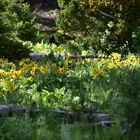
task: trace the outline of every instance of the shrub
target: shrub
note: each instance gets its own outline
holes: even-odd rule
[[[111,73],[110,74],[110,78],[109,82],[113,89],[114,89],[112,106],[113,108],[113,112],[119,116],[122,120],[122,118],[126,120],[125,122],[128,130],[130,128],[136,129],[134,128],[140,128],[139,125],[139,120],[140,108],[139,110],[140,102],[140,88],[139,86],[140,82],[139,77],[140,79],[139,61],[134,55],[130,55],[125,63],[131,63],[127,66],[123,67],[119,67],[119,69],[115,69],[117,70]],[[133,64],[134,66],[130,65]]]
[[[138,52],[139,52],[140,48],[140,28],[136,28],[132,34],[132,45],[134,49]]]
[[[97,51],[101,50],[109,54],[113,53],[111,52],[128,53],[129,51],[133,52],[137,52],[138,48],[133,47],[132,42],[132,34],[134,31],[138,26],[140,18],[139,17],[139,8],[129,1],[117,1],[114,5],[114,1],[112,0],[110,2],[100,1],[97,4],[95,0],[91,1],[83,0],[78,1],[74,0],[69,1],[65,6],[61,3],[66,3],[65,0],[58,0],[59,4],[61,8],[59,12],[59,16],[56,18],[56,22],[59,28],[61,28],[77,37],[78,38],[82,36],[84,41],[89,42],[89,44],[93,44],[87,49],[92,49]],[[112,21],[113,25],[112,27],[108,27],[107,24],[110,23]],[[90,39],[94,36],[95,39]],[[85,39],[84,39],[86,36],[87,40]]]
[[[28,5],[24,3],[23,3],[19,0],[1,0],[0,7],[0,48],[0,57],[13,58],[18,58],[23,57],[27,55],[29,50],[27,46],[23,44],[29,44],[24,42],[28,41],[34,41],[36,34],[37,28],[35,25],[34,19]]]
[[[71,0],[58,0],[58,3],[60,8],[64,8],[66,4],[67,5]]]

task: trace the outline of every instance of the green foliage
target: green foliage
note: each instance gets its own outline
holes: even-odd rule
[[[24,59],[16,64],[0,59],[0,98],[2,103],[11,103],[19,105],[27,105],[34,101],[36,102],[38,107],[46,112],[46,107],[48,112],[45,117],[45,121],[35,122],[35,123],[29,119],[24,119],[24,121],[16,119],[11,121],[7,120],[0,125],[0,136],[7,138],[12,137],[16,139],[20,138],[21,140],[26,138],[39,140],[38,139],[43,137],[46,131],[49,132],[45,135],[49,139],[54,139],[54,135],[60,139],[83,139],[92,140],[93,138],[97,139],[123,139],[136,138],[140,135],[136,132],[139,130],[139,126],[135,129],[129,128],[130,124],[136,119],[139,112],[140,101],[139,92],[139,83],[140,74],[139,70],[140,66],[140,59],[131,54],[127,59],[122,59],[120,54],[116,53],[111,54],[109,57],[104,56],[105,59],[94,59],[94,61],[87,59],[83,60],[79,59],[71,61],[67,55],[64,60],[61,56],[55,58],[53,53],[63,52],[62,48],[55,45],[51,46],[43,43],[36,44],[36,47],[42,47],[50,52],[50,55],[40,62],[32,61],[28,59]],[[48,111],[55,108],[61,108],[67,110],[77,111],[90,113],[90,111],[97,112],[105,112],[110,113],[112,117],[111,119],[117,118],[118,123],[111,127],[104,127],[90,130],[90,128],[85,131],[85,127],[90,125],[91,122],[85,118],[79,119],[76,117],[70,117],[63,118]],[[78,124],[65,125],[61,125],[61,123],[72,121],[76,120]],[[127,129],[128,127],[131,131],[126,133],[126,135],[122,136],[122,130]],[[121,129],[121,131],[119,122],[124,119],[126,119]],[[13,135],[18,131],[17,135]],[[21,133],[25,133],[25,135],[21,135]],[[17,127],[14,130],[13,126]],[[132,112],[129,115],[128,112]],[[84,128],[84,134],[82,128]]]
[[[0,57],[13,58],[20,58],[27,55],[27,54],[29,50],[27,43],[24,41],[34,41],[36,34],[37,29],[35,25],[34,19],[31,12],[29,8],[29,5],[25,4],[18,0],[1,0],[0,3],[0,26]]]
[[[116,17],[114,21],[110,21],[107,25],[108,25],[108,27],[105,31],[101,36],[101,42],[102,50],[104,50],[108,53],[114,52],[118,52],[124,54],[128,53],[129,52],[133,52],[137,53],[139,50],[139,48],[133,45],[134,41],[136,43],[132,37],[137,28],[138,29],[140,17],[139,19],[139,11],[136,7],[129,5],[128,6],[125,10],[122,11],[121,10],[119,14],[116,13]],[[127,16],[127,15],[131,15],[132,16]],[[138,46],[138,41],[137,44]]]
[[[54,138],[60,139],[59,133],[57,132],[53,132],[48,129],[46,123],[45,118],[41,117],[40,117],[36,120],[32,120],[28,118],[28,119],[25,117],[15,117],[11,118],[0,118],[0,139],[3,140],[26,140],[24,139],[31,140],[42,140],[46,139],[51,140],[56,139]]]
[[[106,32],[100,33],[101,38],[100,39],[100,49],[105,52],[109,54],[112,52],[118,52],[122,54],[125,54],[129,52],[130,50],[129,42],[130,40],[128,42],[128,36],[127,31],[128,33],[127,29],[128,30],[126,26],[125,20],[124,20],[120,18],[117,19],[117,20],[113,22],[111,20],[108,24],[108,28],[104,31]]]
[[[137,28],[136,28],[132,34],[132,45],[134,49],[138,52],[139,52],[140,48],[140,31],[139,27]]]
[[[93,27],[102,26],[102,24],[99,24],[97,19],[92,16],[89,16],[87,12],[84,7],[80,4],[79,3],[79,2],[75,0],[71,0],[67,5],[66,4],[63,10],[62,8],[59,12],[59,14],[57,18],[56,17],[56,22],[59,28],[64,29],[66,31],[68,31],[72,33],[77,32],[77,31],[81,33],[82,34],[87,35],[91,32],[89,31],[93,31]]]
[[[89,49],[95,51],[102,51],[108,54],[110,54],[113,52],[118,52],[123,54],[124,53],[125,54],[129,52],[138,52],[138,47],[133,47],[132,42],[132,35],[136,28],[138,28],[139,20],[140,20],[139,15],[139,9],[138,7],[134,5],[134,2],[126,1],[116,1],[112,0],[108,1],[99,1],[97,2],[93,0],[89,1],[85,0],[76,1],[78,0],[72,0],[64,6],[63,7],[59,12],[59,15],[56,20],[58,27],[63,29],[67,32],[79,39],[83,38],[81,42],[86,42],[82,44],[88,44],[81,47],[81,44],[79,44],[79,48]],[[112,23],[114,25],[108,28],[108,24]],[[64,2],[66,1],[61,0],[60,3]]]
[[[86,123],[80,123],[76,122],[72,124],[68,124],[62,123],[58,125],[58,118],[54,117],[48,118],[51,120],[47,121],[47,119],[43,116],[38,117],[38,119],[30,119],[25,117],[1,118],[0,119],[0,136],[1,140],[26,140],[24,139],[31,140],[46,140],[44,139],[51,140],[55,140],[53,139],[62,140],[100,140],[102,139],[107,140],[111,139],[112,140],[129,140],[134,139],[132,140],[137,140],[140,138],[138,132],[140,131],[130,132],[124,135],[123,136],[121,132],[118,124],[112,127],[102,126],[104,127],[97,127],[89,128]],[[55,122],[55,128],[50,128],[52,124],[51,124],[54,120]]]
[[[58,0],[58,3],[60,8],[64,8],[66,4],[67,5],[71,0]]]
[[[111,84],[113,84],[113,86],[116,91],[114,94],[116,94],[116,98],[114,104],[116,101],[116,105],[115,103],[114,106],[116,109],[116,114],[118,110],[118,114],[123,116],[123,118],[126,118],[128,123],[130,123],[136,119],[139,114],[140,110],[139,108],[140,104],[139,98],[140,98],[140,92],[139,86],[140,82],[139,78],[140,73],[139,69],[133,68],[135,69],[130,69],[126,67],[127,68],[125,68],[115,75],[113,75],[114,79],[115,80],[111,80]],[[112,76],[111,77],[112,79]]]
[[[41,113],[44,115],[34,119],[28,118],[28,110],[23,117],[17,118],[16,114],[12,119],[6,116],[0,117],[0,139],[5,140],[23,140],[27,139],[34,140],[42,140],[46,139],[51,140],[58,139],[71,140],[110,140],[108,139],[116,140],[120,139],[124,140],[139,139],[139,122],[132,126],[138,118],[140,113],[140,79],[140,59],[131,54],[127,59],[122,58],[120,54],[111,52],[119,52],[125,54],[130,51],[138,53],[140,48],[139,11],[130,1],[112,0],[98,0],[98,2],[94,0],[58,0],[60,8],[59,15],[56,20],[59,29],[56,33],[52,35],[57,45],[43,42],[34,44],[28,41],[34,41],[36,34],[36,29],[32,15],[27,4],[23,4],[20,0],[0,0],[0,57],[17,58],[28,55],[28,46],[32,46],[32,51],[37,52],[42,52],[46,53],[45,59],[39,62],[28,59],[23,59],[22,61],[14,63],[6,60],[0,59],[0,99],[1,103],[9,103],[26,106],[33,101],[37,102],[37,106],[41,109]],[[113,126],[107,127],[95,127],[91,129],[92,123],[96,123],[96,119],[91,121],[84,118],[77,120],[78,118],[71,117],[70,121],[77,121],[76,123],[68,124],[63,122],[69,122],[69,117],[62,118],[49,111],[55,108],[61,108],[67,110],[90,113],[105,112],[112,114],[112,120],[118,119]],[[99,50],[112,55],[108,56],[101,54],[97,57],[105,57],[101,59],[94,58],[94,62],[90,59],[79,59],[81,58],[70,59],[70,53],[75,54],[89,55],[99,53]],[[125,135],[122,135],[122,130],[128,130]],[[105,16],[104,12],[112,15]],[[70,36],[70,40],[66,39]],[[48,37],[45,32],[45,37]],[[48,112],[46,114],[46,107]]]

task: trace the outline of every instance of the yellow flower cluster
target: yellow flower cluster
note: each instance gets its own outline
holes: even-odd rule
[[[64,74],[65,70],[65,68],[64,67],[60,68],[62,67],[58,68],[58,69],[57,73],[60,74]]]
[[[112,69],[118,69],[118,68],[120,69],[126,67],[130,68],[128,69],[139,68],[140,66],[140,58],[135,56],[134,54],[131,54],[126,57],[128,58],[123,59],[120,54],[116,53],[113,53],[105,59],[101,59],[101,61],[97,60],[94,60],[95,62],[94,61],[94,65],[91,69],[91,70],[93,74],[93,78],[94,80],[100,75],[104,76],[105,77],[107,76],[107,72]]]
[[[0,90],[5,88],[5,84],[6,82],[6,87],[7,91],[11,92],[11,93],[15,91],[16,90],[16,86],[23,78],[23,80],[26,79],[31,83],[40,79],[40,75],[42,78],[42,76],[54,74],[59,74],[63,75],[65,73],[66,69],[66,67],[64,63],[60,61],[58,62],[50,62],[48,61],[45,63],[34,61],[30,61],[30,59],[22,59],[19,63],[15,65],[14,63],[6,61],[7,60],[0,59]],[[3,92],[1,92],[2,94],[0,95],[3,95]]]
[[[94,80],[98,78],[100,76],[107,77],[110,71],[116,69],[120,69],[126,67],[129,69],[138,68],[140,68],[140,58],[132,54],[128,55],[125,59],[121,57],[121,55],[117,53],[112,53],[111,55],[106,58],[100,60],[98,59],[91,60],[89,59],[82,60],[72,61],[69,56],[66,56],[66,60],[64,61],[54,62],[48,61],[44,63],[42,62],[30,61],[30,59],[25,59],[21,60],[18,64],[15,65],[14,63],[6,61],[7,60],[0,59],[0,88],[2,88],[2,84],[5,79],[8,81],[8,90],[11,92],[15,90],[15,85],[21,80],[25,78],[26,78],[30,83],[39,79],[36,78],[45,77],[46,75],[59,74],[57,75],[72,74],[76,74],[79,70],[81,74],[88,73],[92,76]],[[56,48],[60,51],[62,49],[60,48]],[[72,64],[75,63],[75,65]]]
[[[28,79],[31,83],[34,79],[31,75]]]
[[[60,29],[56,31],[58,32],[56,33],[64,33],[64,30]]]
[[[129,67],[130,69],[136,67],[140,67],[140,57],[137,57],[133,54],[128,55],[126,59],[122,59],[120,54],[114,53],[113,54],[110,61],[108,59],[109,63],[108,65],[110,69],[111,68],[118,68],[119,67],[120,68],[125,67]]]
[[[23,78],[23,77],[27,78],[31,83],[34,79],[34,76],[42,74],[44,75],[45,74],[50,74],[54,73],[63,74],[65,73],[65,68],[64,64],[60,61],[57,63],[50,63],[49,61],[45,63],[42,63],[34,61],[30,61],[30,59],[23,59],[18,63],[20,64],[16,65],[14,63],[6,61],[7,60],[0,59],[0,79],[6,79],[15,80],[19,80]],[[3,65],[4,67],[1,66]]]
[[[62,52],[63,49],[62,46],[59,46],[55,48],[55,52]]]

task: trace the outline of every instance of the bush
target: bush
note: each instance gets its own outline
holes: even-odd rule
[[[59,4],[61,8],[59,12],[59,16],[56,18],[56,22],[59,28],[61,28],[77,37],[78,38],[82,36],[83,38],[83,42],[85,41],[89,43],[89,48],[86,47],[85,49],[90,49],[94,51],[102,50],[102,51],[108,53],[106,54],[110,54],[113,52],[125,53],[125,54],[129,52],[138,52],[138,46],[137,48],[133,47],[132,34],[138,26],[140,18],[139,17],[139,8],[129,2],[121,3],[119,0],[115,5],[113,0],[112,1],[108,3],[104,1],[100,2],[100,0],[98,4],[93,0],[94,1],[79,0],[81,1],[72,0],[68,2],[67,3],[63,0],[58,0]],[[108,27],[107,23],[111,23],[112,21],[113,25],[112,27]],[[64,7],[63,3],[66,3]],[[91,39],[94,37],[96,39]],[[84,38],[86,37],[87,39]]]
[[[127,129],[131,129],[135,130],[135,128],[140,128],[139,123],[140,123],[139,119],[140,109],[139,110],[140,102],[140,88],[139,86],[140,82],[139,77],[140,79],[139,61],[139,57],[137,60],[136,57],[134,55],[130,55],[127,60],[124,64],[126,65],[126,63],[131,63],[127,66],[123,67],[120,66],[119,69],[117,69],[111,72],[110,75],[109,83],[112,87],[114,91],[112,101],[113,114],[117,114],[121,119],[126,120],[122,123],[126,124]],[[134,65],[132,66],[131,64],[132,64]]]
[[[111,54],[113,52],[118,52],[122,54],[125,54],[129,52],[130,50],[129,42],[130,40],[128,42],[128,33],[127,35],[128,31],[126,30],[128,30],[126,26],[125,20],[124,20],[120,18],[116,19],[113,23],[111,20],[108,24],[108,27],[104,32],[100,33],[100,41],[99,39],[100,44],[100,48],[105,52],[109,54]]]
[[[64,8],[66,4],[67,5],[71,0],[58,0],[58,3],[60,8]]]
[[[73,33],[78,32],[82,35],[88,35],[93,31],[97,31],[99,30],[95,30],[99,27],[103,25],[101,24],[99,24],[98,20],[91,15],[89,15],[87,11],[83,5],[78,2],[80,1],[73,0],[69,1],[66,5],[62,7],[61,4],[63,1],[65,4],[65,1],[63,0],[57,2],[59,3],[59,4],[62,9],[60,9],[58,17],[56,18],[56,22],[58,27],[65,30],[66,31]]]
[[[29,5],[25,4],[18,0],[1,0],[0,7],[0,48],[0,57],[13,58],[19,58],[23,57],[27,55],[29,50],[27,46],[23,44],[27,44],[26,41],[34,41],[36,34],[37,28],[35,25],[34,19],[31,12],[30,13]]]
[[[132,45],[134,49],[138,52],[140,51],[140,27],[136,28],[132,34]]]

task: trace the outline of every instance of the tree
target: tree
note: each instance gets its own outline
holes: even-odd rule
[[[56,20],[58,27],[63,29],[67,32],[69,32],[74,35],[78,35],[74,33],[76,32],[85,38],[86,37],[91,38],[96,37],[96,39],[89,39],[95,41],[91,43],[93,47],[93,50],[102,50],[105,52],[110,53],[113,51],[115,51],[123,53],[130,51],[136,51],[136,49],[132,48],[132,32],[138,27],[140,16],[140,11],[137,5],[140,2],[137,0],[133,1],[129,0],[97,0],[99,1],[93,0],[68,0],[70,1],[62,0],[57,1],[59,2],[60,8],[59,15]],[[108,26],[109,21],[113,22],[113,25],[110,29]],[[106,31],[109,31],[109,34],[106,34]],[[102,37],[104,40],[104,42],[101,41]],[[98,47],[94,47],[97,45]],[[97,44],[98,41],[98,45]]]
[[[35,23],[33,15],[30,10],[29,5],[24,3],[23,4],[21,0],[0,0],[0,57],[11,58],[18,58],[23,57],[27,55],[29,50],[26,45],[24,45],[26,41],[33,41],[35,38],[37,30],[37,28],[35,25]]]

